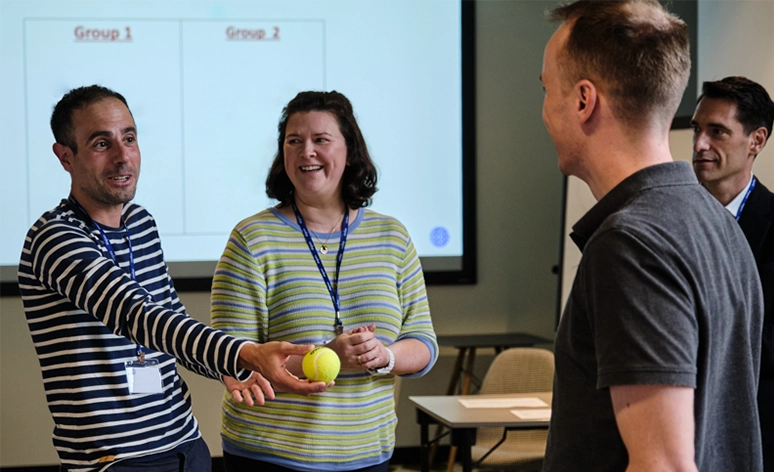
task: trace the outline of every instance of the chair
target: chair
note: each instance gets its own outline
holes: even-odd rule
[[[554,369],[554,357],[552,352],[545,349],[533,348],[512,348],[504,351],[495,357],[483,381],[479,394],[522,393],[552,391]],[[508,431],[504,441],[486,457],[478,467],[481,469],[519,471],[539,471],[542,467],[547,438],[547,430],[527,430],[525,431]],[[499,442],[503,439],[504,428],[479,428],[476,437],[476,445],[470,450],[474,465]]]

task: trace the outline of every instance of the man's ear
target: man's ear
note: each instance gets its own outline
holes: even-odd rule
[[[584,79],[575,84],[574,89],[576,108],[576,112],[581,124],[584,124],[590,120],[597,105],[598,98],[596,88],[592,82]]]
[[[62,166],[68,173],[71,172],[72,166],[72,159],[73,155],[72,151],[68,146],[58,143],[53,143],[53,151]]]
[[[759,128],[751,132],[750,137],[751,137],[750,148],[750,154],[754,156],[758,155],[764,147],[767,141],[768,136],[768,132],[767,128],[763,127],[759,127]]]

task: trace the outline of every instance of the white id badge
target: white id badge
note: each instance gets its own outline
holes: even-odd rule
[[[157,394],[163,392],[161,373],[158,360],[154,359],[149,359],[142,363],[135,361],[130,361],[126,362],[126,372],[128,388],[131,394]]]

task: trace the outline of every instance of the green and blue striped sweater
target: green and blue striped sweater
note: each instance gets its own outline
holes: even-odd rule
[[[333,387],[324,393],[307,397],[283,393],[261,406],[247,407],[224,395],[222,435],[224,450],[230,453],[303,471],[344,471],[375,465],[390,459],[395,443],[394,376],[343,370]],[[268,209],[240,222],[233,231],[215,273],[212,292],[212,326],[232,335],[260,342],[275,341],[322,344],[334,338],[334,310],[330,296],[298,225],[274,209]],[[410,376],[423,376],[437,360],[438,347],[431,320],[420,261],[405,227],[395,219],[361,208],[350,226],[339,277],[342,319],[345,331],[364,325],[377,324],[376,335],[386,346],[405,338],[417,339],[428,345],[432,361],[421,371]],[[328,253],[320,256],[332,282],[340,234],[335,232],[330,239]]]

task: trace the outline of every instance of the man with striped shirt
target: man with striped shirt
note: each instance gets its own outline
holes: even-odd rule
[[[258,344],[230,337],[187,316],[168,273],[154,219],[143,207],[129,202],[134,198],[141,162],[136,126],[124,96],[97,85],[73,89],[56,105],[50,122],[56,141],[52,149],[71,178],[71,195],[36,221],[26,236],[19,267],[19,283],[28,323],[41,366],[48,405],[55,422],[53,441],[60,457],[62,471],[210,471],[211,460],[192,413],[190,392],[176,370],[176,361],[194,372],[215,379],[227,376],[239,378],[258,404],[274,396],[273,389],[308,394],[325,391],[326,384],[298,380],[283,368],[290,355],[303,355],[313,346],[276,343]]]

